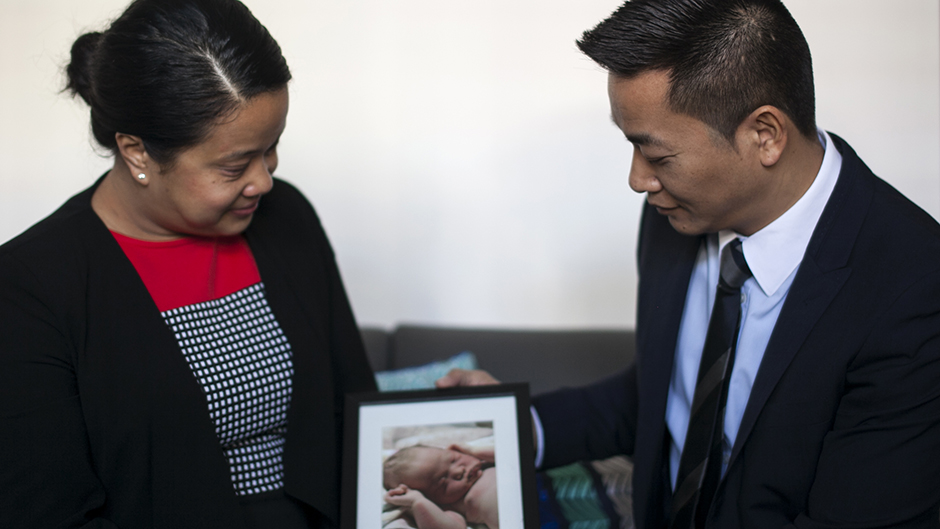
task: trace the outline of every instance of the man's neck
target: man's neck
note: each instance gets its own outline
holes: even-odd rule
[[[784,155],[772,169],[771,179],[773,186],[766,195],[767,201],[761,209],[769,213],[761,222],[751,226],[746,231],[737,231],[742,235],[750,236],[762,229],[788,211],[806,192],[810,188],[818,174],[824,158],[825,150],[816,134],[810,139],[798,133],[792,141],[788,142]]]

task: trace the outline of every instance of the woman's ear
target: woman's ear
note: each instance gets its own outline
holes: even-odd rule
[[[120,133],[115,133],[115,139],[119,154],[129,170],[130,174],[134,176],[134,180],[141,184],[145,185],[149,182],[147,170],[156,170],[156,165],[150,157],[141,138],[137,136]]]
[[[763,166],[769,168],[778,163],[788,142],[788,130],[792,125],[786,115],[779,109],[770,105],[765,105],[752,112],[745,120],[743,124],[748,137],[753,138],[756,142],[757,153]]]

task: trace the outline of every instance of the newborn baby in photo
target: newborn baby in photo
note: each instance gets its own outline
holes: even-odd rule
[[[386,460],[384,468],[385,501],[401,508],[412,516],[418,529],[465,529],[468,523],[483,523],[490,529],[498,529],[495,459],[493,448],[478,449],[462,445],[452,445],[447,449],[417,445],[401,449]]]

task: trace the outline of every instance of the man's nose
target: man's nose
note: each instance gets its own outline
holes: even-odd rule
[[[656,193],[662,189],[661,183],[656,176],[654,168],[642,155],[639,149],[634,147],[633,154],[629,176],[629,185],[636,193]]]

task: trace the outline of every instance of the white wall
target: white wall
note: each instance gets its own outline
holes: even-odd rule
[[[626,180],[631,148],[609,121],[604,74],[576,50],[573,40],[616,8],[620,0],[447,0],[250,0],[246,2],[279,40],[294,74],[289,125],[282,141],[280,175],[298,185],[316,206],[332,240],[356,313],[362,323],[389,325],[402,321],[466,325],[533,326],[630,326],[634,322],[635,269],[633,263],[636,223],[643,198],[630,192]],[[819,124],[844,136],[875,171],[940,218],[940,9],[936,0],[785,0],[804,30],[815,57]],[[47,214],[68,197],[89,184],[111,164],[93,151],[84,104],[57,93],[63,83],[60,71],[74,37],[121,13],[125,0],[0,0],[0,158],[4,164],[0,202],[0,241],[7,240]]]

